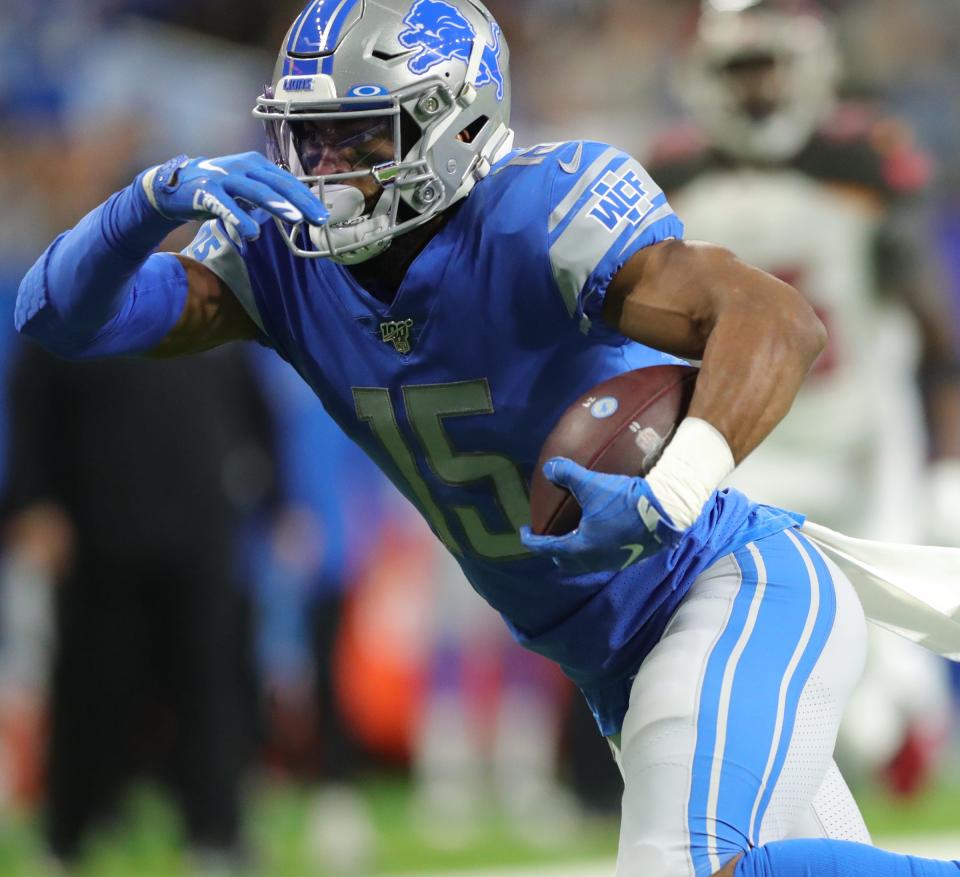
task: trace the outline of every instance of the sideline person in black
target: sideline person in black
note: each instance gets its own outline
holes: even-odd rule
[[[67,365],[32,346],[23,350],[11,376],[8,510],[11,540],[29,542],[49,558],[49,576],[58,580],[45,834],[53,856],[67,863],[77,859],[90,829],[112,815],[128,779],[144,771],[158,775],[173,790],[191,848],[200,858],[232,857],[240,847],[240,784],[251,746],[253,690],[247,657],[249,634],[241,587],[237,587],[235,538],[240,518],[270,494],[272,476],[270,419],[241,351],[225,351],[172,363],[138,360]]]

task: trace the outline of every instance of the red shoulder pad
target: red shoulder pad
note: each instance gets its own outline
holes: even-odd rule
[[[892,191],[901,194],[912,194],[924,190],[932,181],[934,170],[932,158],[917,144],[909,127],[898,121],[890,119],[880,119],[869,136],[871,144],[881,158],[884,178]]]
[[[825,139],[838,143],[848,143],[868,140],[871,130],[879,118],[876,108],[867,103],[857,102],[843,102],[835,107],[833,111],[820,127],[819,132]]]
[[[891,195],[908,195],[920,192],[931,183],[934,172],[933,160],[917,143],[910,127],[902,121],[881,115],[875,108],[863,103],[845,103],[840,105],[819,131],[820,136],[838,145],[857,146],[868,151],[876,163],[876,173]]]

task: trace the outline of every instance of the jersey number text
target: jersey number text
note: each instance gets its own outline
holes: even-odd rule
[[[491,480],[498,506],[511,528],[503,532],[491,532],[475,507],[458,505],[453,508],[474,553],[488,559],[497,560],[521,557],[526,553],[518,536],[519,528],[530,521],[529,500],[522,476],[514,463],[506,456],[483,453],[458,453],[451,444],[443,423],[446,418],[494,414],[494,408],[488,380],[484,379],[461,383],[404,387],[402,391],[405,410],[431,470],[439,479],[452,486],[461,486],[487,479]],[[358,417],[369,425],[410,486],[422,511],[441,540],[456,555],[463,555],[463,550],[452,534],[447,518],[430,493],[428,485],[420,473],[414,456],[400,429],[389,390],[381,388],[354,388],[353,393]]]

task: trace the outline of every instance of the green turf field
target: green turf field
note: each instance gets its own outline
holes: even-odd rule
[[[375,875],[448,874],[469,870],[507,867],[530,868],[532,873],[548,874],[547,866],[572,866],[600,862],[614,858],[616,847],[616,825],[611,822],[591,825],[544,850],[517,841],[502,822],[494,817],[482,826],[475,842],[459,850],[438,850],[422,843],[408,816],[408,792],[405,782],[378,780],[363,787],[380,835],[371,877]],[[180,831],[172,810],[157,793],[144,788],[129,798],[122,824],[100,835],[91,845],[80,873],[83,877],[185,877],[193,873],[180,849]],[[308,796],[289,787],[272,787],[256,792],[249,816],[251,845],[257,865],[247,873],[261,877],[325,877],[310,858],[307,827]],[[898,803],[878,794],[860,796],[867,823],[877,838],[960,832],[960,788],[940,787],[911,804]],[[0,827],[0,874],[6,877],[45,877],[52,872],[43,862],[35,819],[7,817]]]

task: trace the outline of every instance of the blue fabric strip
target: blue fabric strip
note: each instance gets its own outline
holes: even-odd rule
[[[15,327],[53,352],[67,358],[144,353],[157,344],[180,318],[187,294],[185,272],[172,256],[155,262],[148,270],[144,265],[151,251],[180,223],[163,218],[148,202],[139,178],[130,186],[120,191],[81,220],[73,229],[57,238],[25,276],[19,288],[15,311]]]
[[[317,0],[298,19],[288,43],[288,51],[296,54],[311,55],[333,51],[338,44],[343,26],[359,0]]]
[[[700,694],[690,796],[688,804],[688,825],[693,863],[698,876],[712,874],[707,853],[710,838],[716,831],[706,818],[717,735],[717,723],[722,682],[727,665],[746,625],[758,577],[757,567],[749,551],[742,549],[734,555],[741,572],[741,583],[727,624],[708,660]]]
[[[313,0],[301,13],[296,20],[291,30],[287,45],[287,52],[298,52],[302,50],[299,47],[301,36],[304,29],[307,18],[313,14],[316,8],[324,0]]]
[[[709,877],[724,863],[757,843],[759,830],[787,758],[800,697],[832,631],[836,613],[836,599],[831,576],[821,557],[802,540],[814,569],[812,579],[798,545],[784,532],[753,542],[762,563],[762,570],[748,546],[734,554],[743,576],[728,624],[708,661],[700,701],[688,816],[693,864],[697,877]],[[728,691],[727,718],[714,813],[710,812],[711,782],[717,765],[714,756],[719,732],[718,717],[722,710],[724,676],[734,672]],[[761,578],[765,583],[754,625],[738,657],[735,653]],[[818,601],[812,629],[807,629],[814,594]],[[789,679],[781,707],[781,689],[789,674]],[[732,659],[738,660],[735,670],[729,666]]]
[[[788,689],[784,722],[775,762],[759,807],[752,836],[750,840],[753,845],[759,844],[760,829],[787,756],[793,733],[800,698],[814,668],[827,643],[836,619],[836,593],[834,581],[821,555],[797,530],[793,534],[814,564],[814,579],[810,585],[819,595],[819,607],[812,636],[805,650]]]
[[[960,873],[960,862],[925,859],[892,853],[874,847],[849,842],[824,839],[777,841],[750,851],[740,860],[735,870],[736,877],[848,877],[958,877]]]

